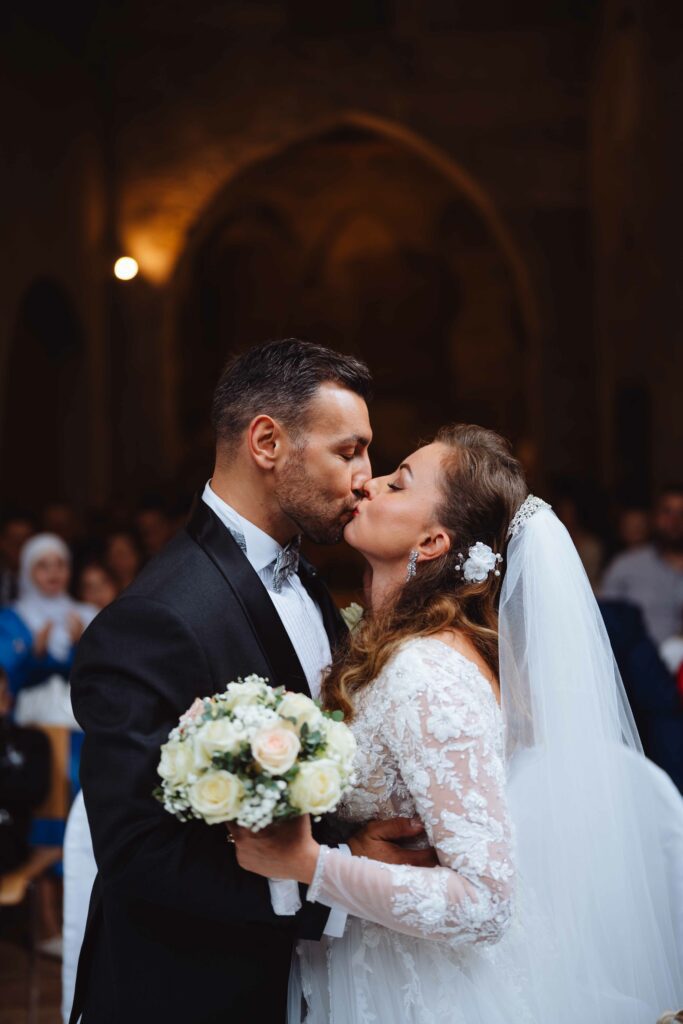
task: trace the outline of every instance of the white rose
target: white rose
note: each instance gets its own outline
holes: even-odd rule
[[[350,764],[356,753],[357,746],[355,738],[352,732],[343,722],[327,719],[325,724],[326,740],[326,752],[328,756],[340,761],[345,764]]]
[[[185,742],[171,741],[161,747],[161,757],[158,767],[158,772],[161,777],[174,788],[185,783],[193,767],[193,753],[191,745]]]
[[[323,723],[323,716],[316,704],[308,697],[301,693],[286,693],[278,709],[278,713],[282,718],[295,720],[297,729],[300,733],[302,725],[307,724],[310,732],[316,729]]]
[[[265,771],[272,775],[280,775],[286,773],[295,763],[300,750],[300,742],[297,735],[291,728],[286,728],[290,723],[283,723],[283,727],[279,725],[262,729],[252,738],[251,747],[254,758]]]
[[[188,796],[191,808],[209,824],[214,824],[234,820],[238,812],[240,803],[243,793],[243,785],[237,776],[224,770],[208,772],[196,781],[189,789]]]
[[[317,815],[333,810],[337,805],[341,797],[341,782],[339,766],[332,760],[322,759],[302,763],[298,773],[290,785],[289,793],[291,804],[302,812]]]
[[[242,682],[232,682],[228,684],[225,701],[225,704],[230,711],[239,706],[258,704],[268,693],[268,686],[256,677],[253,676]]]
[[[495,554],[490,547],[482,542],[477,542],[469,548],[468,557],[463,566],[463,574],[466,582],[479,582],[485,580],[491,571],[497,571],[497,564],[502,558]]]
[[[197,732],[193,738],[195,762],[198,767],[205,767],[210,764],[214,753],[230,753],[236,750],[243,738],[243,734],[238,731],[233,723],[225,717],[206,722]]]

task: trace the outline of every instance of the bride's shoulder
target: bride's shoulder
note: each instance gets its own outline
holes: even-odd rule
[[[445,642],[435,637],[412,637],[403,641],[390,658],[377,679],[377,693],[381,691],[395,703],[413,700],[423,695],[428,698],[430,705],[457,702],[474,698],[478,701],[488,692],[488,699],[493,696],[489,684],[476,664]]]

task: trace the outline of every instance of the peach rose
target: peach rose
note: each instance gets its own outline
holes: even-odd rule
[[[253,738],[251,744],[252,751],[254,758],[264,771],[272,775],[281,775],[286,773],[295,763],[300,750],[300,742],[295,732],[290,728],[278,725],[261,729]]]

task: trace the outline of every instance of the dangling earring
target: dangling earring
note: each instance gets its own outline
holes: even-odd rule
[[[416,574],[416,564],[420,553],[415,549],[413,549],[410,554],[407,569],[406,582],[409,582]]]

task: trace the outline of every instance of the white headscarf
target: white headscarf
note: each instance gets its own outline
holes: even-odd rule
[[[17,601],[13,609],[35,635],[48,624],[52,624],[47,646],[48,653],[61,662],[67,659],[73,645],[69,630],[69,614],[76,614],[85,627],[92,621],[97,611],[93,606],[77,602],[67,592],[54,596],[45,595],[31,577],[36,562],[47,555],[57,555],[71,565],[71,555],[69,549],[62,539],[55,534],[41,533],[28,540],[21,550]]]

